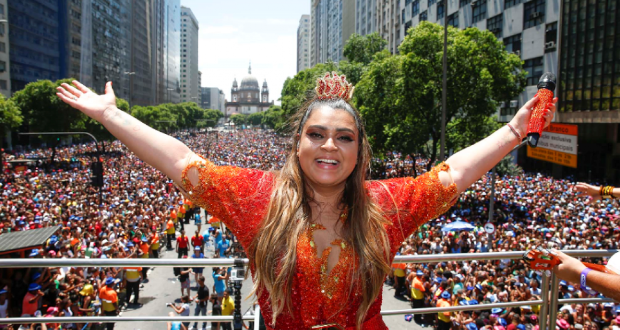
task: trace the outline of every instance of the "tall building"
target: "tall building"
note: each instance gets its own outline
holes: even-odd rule
[[[180,55],[181,23],[180,12],[181,8],[180,4],[180,0],[161,0],[164,4],[163,11],[165,19],[164,42],[164,65],[165,69],[163,78],[166,83],[165,89],[165,98],[166,102],[176,103],[180,102],[181,83],[180,82],[180,70],[181,70]]]
[[[10,86],[12,93],[23,89],[28,83],[42,79],[57,80],[64,76],[61,70],[61,59],[65,59],[65,54],[60,52],[64,50],[60,45],[59,7],[55,1],[21,0],[19,1],[9,1],[8,6],[9,35],[10,61],[10,75],[11,79]],[[0,29],[6,28],[5,24],[0,24]]]
[[[377,1],[377,5],[376,9],[377,13],[377,28],[379,33],[384,39],[388,41],[387,46],[391,53],[396,54],[402,38],[400,38],[401,24],[401,0],[386,0],[384,1]],[[418,2],[422,0],[415,0]],[[411,1],[405,1],[406,3]]]
[[[131,70],[131,45],[132,39],[131,30],[131,2],[127,0],[108,1],[104,0],[82,0],[81,13],[80,54],[80,81],[98,93],[103,93],[105,85],[108,81],[113,81],[115,93],[117,97],[130,101],[130,78],[124,73]]]
[[[202,86],[202,72],[200,71],[198,71],[197,75],[198,79],[198,82],[199,90]]]
[[[198,75],[198,36],[199,24],[191,9],[181,6],[181,37],[180,41],[181,47],[181,70],[180,74],[181,78],[181,102],[198,102],[200,86]]]
[[[150,0],[132,0],[130,9],[131,17],[129,21],[130,25],[130,44],[131,50],[129,68],[121,72],[129,81],[129,102],[131,106],[136,105],[145,106],[155,104],[155,96],[152,81],[155,71],[155,63],[151,56],[151,50],[154,46],[154,42],[153,38],[152,7]]]
[[[239,86],[235,78],[231,89],[231,102],[225,102],[225,119],[234,114],[250,114],[267,110],[275,103],[269,100],[269,91],[266,80],[263,83],[261,88],[256,78],[251,75],[251,65],[250,65],[247,76],[243,78]]]
[[[355,13],[355,33],[361,35],[365,35],[370,34],[377,31],[377,0],[356,0]]]
[[[65,23],[60,32],[65,31],[61,35],[61,46],[65,48],[64,54],[67,58],[66,78],[80,78],[81,62],[81,45],[82,23],[82,0],[77,0],[73,1],[59,2],[60,6],[60,13],[67,18],[60,21]]]
[[[557,17],[559,24],[551,26],[547,24],[545,30],[547,34],[544,47],[560,49],[559,70],[557,94],[560,102],[556,114],[556,121],[578,125],[578,149],[576,169],[548,163],[536,164],[538,168],[544,166],[555,175],[574,175],[577,180],[605,179],[609,182],[616,185],[620,184],[620,170],[617,165],[620,158],[620,78],[618,62],[620,50],[620,26],[618,22],[620,7],[616,1],[575,1],[561,0],[561,17]],[[547,52],[544,56],[545,71],[556,71],[558,66],[547,67]],[[554,32],[560,27],[559,38]],[[547,14],[552,6],[547,3]]]
[[[310,66],[314,66],[318,63],[324,63],[329,61],[338,62],[343,59],[343,48],[350,35],[355,32],[355,0],[312,0],[311,4],[310,27]]]
[[[0,93],[7,98],[11,96],[11,90],[10,83],[11,85],[10,64],[9,51],[10,47],[9,38],[9,28],[8,24],[4,22],[0,22]],[[5,20],[7,19],[7,0],[0,0],[0,19]]]
[[[309,51],[310,45],[309,41],[310,29],[310,15],[301,15],[299,26],[297,32],[297,72],[304,70],[310,67],[310,62]]]
[[[224,107],[222,103],[221,105],[220,99],[223,93],[219,88],[215,87],[201,87],[201,97],[200,104],[201,108],[206,109],[215,109],[224,112]]]

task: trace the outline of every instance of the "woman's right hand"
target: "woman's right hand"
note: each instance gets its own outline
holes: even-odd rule
[[[57,95],[62,101],[79,110],[91,118],[101,122],[104,113],[106,109],[116,107],[116,98],[112,86],[112,82],[108,82],[105,87],[105,94],[99,95],[89,89],[76,80],[72,82],[76,87],[64,83],[59,87],[57,87]]]

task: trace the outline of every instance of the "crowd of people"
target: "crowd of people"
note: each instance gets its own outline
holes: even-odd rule
[[[107,145],[104,157],[105,181],[100,202],[98,189],[91,185],[89,165],[93,160],[94,144],[84,144],[15,152],[5,159],[48,159],[54,155],[54,162],[32,163],[24,172],[4,164],[4,171],[0,176],[0,235],[58,225],[58,231],[39,248],[25,253],[27,258],[159,258],[161,248],[174,249],[179,258],[206,258],[206,244],[214,244],[216,257],[243,256],[236,241],[216,220],[207,226],[199,208],[183,197],[168,178],[138,159],[117,141]],[[620,213],[615,202],[590,203],[571,189],[574,183],[534,174],[516,177],[501,177],[496,182],[495,218],[496,232],[490,237],[482,227],[488,221],[490,177],[483,177],[463,194],[449,212],[425,224],[402,244],[399,255],[520,251],[551,243],[566,249],[617,249],[620,230],[617,221]],[[116,315],[125,306],[139,308],[140,287],[148,280],[148,268],[142,267],[59,267],[50,268],[1,269],[0,317],[43,316]],[[393,287],[396,298],[410,300],[413,307],[452,306],[541,299],[542,274],[531,270],[522,260],[505,259],[492,261],[459,261],[425,264],[396,264],[386,283]],[[232,132],[180,133],[176,136],[197,153],[212,160],[217,165],[229,165],[275,171],[283,165],[290,146],[289,139],[271,131],[244,130]],[[540,306],[526,304],[507,310],[492,309],[478,312],[436,313],[404,317],[421,325],[457,330],[490,329],[496,330],[537,329]],[[181,284],[182,304],[170,306],[179,315],[190,315],[189,302],[195,302],[194,315],[231,315],[234,305],[228,290],[229,268],[213,268],[211,274],[216,284],[211,288],[205,287],[205,271],[201,268],[179,268],[175,270]],[[602,329],[617,327],[620,322],[620,309],[613,304],[562,305],[557,322],[557,329]],[[427,170],[428,161],[422,157],[394,152],[373,160],[372,179],[383,179],[421,175]],[[561,282],[559,289],[559,297],[590,297],[575,283]],[[442,232],[442,227],[449,223],[462,220],[474,225],[471,231]],[[47,323],[47,329],[82,329],[98,325]],[[185,233],[183,224],[194,220],[199,230],[194,233]],[[199,286],[196,294],[190,291],[191,280]],[[198,324],[184,323],[183,328],[198,328]],[[605,259],[584,259],[589,262],[605,263]],[[222,323],[222,329],[230,328],[230,323]]]

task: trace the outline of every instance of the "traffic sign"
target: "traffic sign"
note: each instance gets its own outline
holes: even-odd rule
[[[493,234],[495,231],[495,226],[491,223],[489,222],[484,225],[484,230],[489,234]]]

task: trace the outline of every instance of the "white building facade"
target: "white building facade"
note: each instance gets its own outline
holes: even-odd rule
[[[180,74],[181,86],[181,102],[194,102],[198,103],[201,101],[199,72],[198,67],[198,45],[199,39],[198,34],[199,28],[199,24],[191,9],[181,6],[181,41],[180,45],[181,63],[181,70]]]
[[[297,72],[304,70],[310,67],[310,15],[302,15],[300,19],[299,26],[297,32]]]

